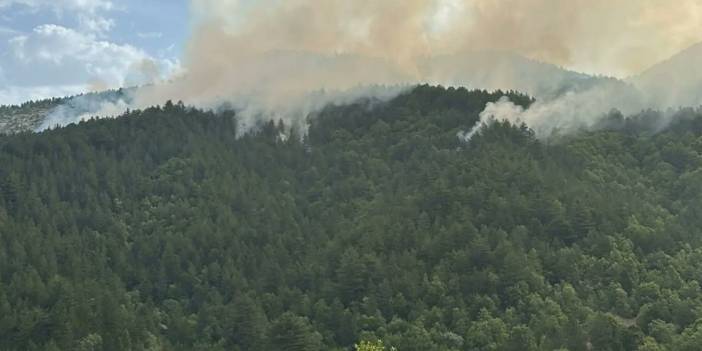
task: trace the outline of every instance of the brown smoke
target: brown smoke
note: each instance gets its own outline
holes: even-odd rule
[[[421,82],[468,86],[476,88],[516,88],[538,96],[538,89],[560,79],[557,70],[532,65],[531,71],[512,58],[496,55],[470,56],[477,52],[509,52],[578,71],[623,77],[637,73],[702,39],[702,0],[314,0],[191,0],[192,32],[183,62],[184,74],[170,83],[143,88],[136,98],[135,107],[149,106],[170,99],[205,107],[227,101],[237,103],[252,120],[262,113],[296,119],[327,103],[345,99],[341,91],[371,85],[401,85]],[[608,102],[599,102],[598,108],[612,108]],[[531,82],[533,76],[542,80]]]
[[[218,0],[192,0],[193,11],[199,14],[195,24],[195,32],[188,54],[188,68],[193,69],[202,64],[216,64],[231,60],[233,56],[270,51],[301,51],[329,54],[343,53],[379,58],[390,61],[412,74],[417,65],[417,61],[427,57],[467,50],[499,50],[512,51],[539,60],[595,73],[623,75],[633,74],[666,58],[702,39],[702,3],[698,0],[403,0]],[[224,57],[213,58],[212,54]]]

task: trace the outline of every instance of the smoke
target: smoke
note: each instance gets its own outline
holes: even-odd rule
[[[698,65],[702,57],[702,42],[655,66],[636,76],[632,77],[628,80],[646,94],[647,99],[652,105],[664,107],[696,106],[702,104],[702,66]]]
[[[241,130],[245,130],[263,116],[284,120],[292,124],[302,125],[308,114],[328,104],[347,102],[356,97],[374,95],[383,89],[365,87],[391,86],[383,95],[388,98],[402,91],[411,84],[422,81],[415,61],[426,53],[423,41],[411,40],[408,34],[422,32],[431,2],[423,0],[383,1],[295,1],[192,1],[195,24],[184,62],[186,74],[166,85],[156,86],[141,90],[134,102],[138,106],[147,106],[170,99],[201,107],[215,107],[224,102],[232,104],[238,111]]]
[[[516,125],[523,123],[530,127],[538,138],[547,138],[554,135],[570,134],[579,130],[591,129],[596,126],[605,113],[613,108],[611,103],[612,97],[608,96],[605,89],[598,88],[582,92],[574,92],[570,91],[555,99],[549,100],[536,101],[526,110],[505,97],[494,103],[488,103],[485,108],[480,114],[479,122],[471,130],[459,133],[458,137],[463,141],[468,141],[482,129],[495,121],[507,121]],[[626,114],[637,112],[632,110]]]
[[[189,52],[190,67],[204,68],[199,64],[220,62],[222,58],[235,58],[245,53],[268,52],[277,50],[310,52],[327,55],[341,53],[386,59],[414,78],[423,78],[417,68],[424,58],[467,51],[509,51],[534,59],[567,67],[579,71],[624,77],[638,72],[702,40],[702,4],[697,0],[680,0],[673,3],[666,0],[450,0],[356,0],[351,2],[342,0],[264,0],[254,1],[232,0],[192,0],[192,6],[195,17],[195,31]],[[204,67],[207,72],[222,65]],[[210,53],[224,53],[213,58]]]
[[[617,80],[604,80],[590,86],[586,86],[579,89],[567,89],[562,94],[548,96],[544,94],[526,109],[516,105],[505,96],[496,103],[488,103],[481,113],[479,122],[471,130],[459,133],[459,139],[467,141],[484,127],[489,125],[494,121],[506,121],[516,124],[524,123],[535,132],[536,137],[546,138],[556,135],[570,134],[582,130],[597,129],[602,118],[612,110],[616,110],[625,115],[633,115],[649,107],[650,102],[644,95],[632,86]]]
[[[182,101],[186,104],[206,108],[215,108],[223,104],[231,104],[238,112],[241,130],[245,131],[256,124],[261,118],[280,119],[303,128],[307,115],[332,103],[340,104],[347,103],[364,96],[371,96],[388,99],[405,90],[409,82],[396,67],[382,60],[343,54],[326,56],[303,52],[285,51],[232,54],[227,61],[223,58],[227,51],[236,52],[233,48],[219,47],[223,54],[203,55],[197,58],[207,61],[190,67],[188,74],[168,84],[151,86],[139,90],[134,102],[136,106],[149,106],[169,99]]]
[[[463,48],[466,44],[475,49],[507,50],[519,53],[530,58],[564,66],[577,71],[623,77],[636,73],[686,48],[702,39],[702,3],[696,0],[683,0],[672,2],[664,0],[504,0],[461,0],[464,10],[454,15],[463,26],[459,24],[454,36],[447,39],[452,44]]]
[[[424,83],[467,86],[471,88],[520,90],[536,97],[538,101],[526,111],[510,111],[543,136],[555,129],[566,131],[593,125],[597,117],[613,108],[628,112],[647,107],[648,102],[634,87],[617,80],[577,73],[539,62],[546,62],[578,71],[623,77],[638,72],[702,39],[702,4],[697,0],[680,0],[673,3],[665,0],[439,0],[191,0],[192,32],[183,61],[183,73],[164,83],[140,88],[128,105],[134,109],[163,103],[167,100],[180,100],[189,105],[213,109],[225,102],[236,107],[245,130],[261,118],[281,118],[292,124],[302,125],[307,115],[329,103],[342,103],[361,96],[375,96],[383,91],[383,98],[390,98],[412,84]],[[113,101],[93,114],[108,115],[126,107]],[[502,101],[487,108],[497,109],[501,103],[509,111],[508,102]]]
[[[525,122],[521,119],[524,117],[524,108],[515,104],[506,96],[501,98],[496,103],[491,102],[487,104],[485,108],[479,115],[479,121],[471,130],[463,132],[459,132],[457,136],[464,142],[468,141],[483,128],[488,126],[495,121],[508,121],[514,124],[519,124]]]
[[[52,109],[36,129],[36,131],[41,131],[58,126],[62,126],[86,120],[97,117],[113,117],[123,114],[131,105],[133,91],[122,89],[115,91],[109,91],[98,93],[90,93],[73,97],[69,99],[64,103]]]
[[[326,53],[342,52],[389,59],[410,71],[421,58],[466,51],[511,51],[533,59],[591,73],[626,76],[640,71],[702,40],[702,3],[696,0],[680,0],[673,4],[664,0],[570,0],[386,0],[382,1],[360,0],[352,2],[339,0],[317,1],[311,0],[265,1],[201,1],[193,1],[193,7],[206,24],[204,32],[207,37],[212,24],[247,42],[244,47],[251,49],[253,45],[260,50],[295,50]]]

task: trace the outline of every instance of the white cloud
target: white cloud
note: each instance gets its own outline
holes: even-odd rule
[[[8,54],[0,57],[0,66],[4,72],[5,88],[0,88],[0,103],[17,102],[17,97],[25,95],[25,99],[61,95],[89,90],[97,90],[149,83],[163,79],[178,71],[180,66],[178,62],[155,58],[140,49],[128,44],[117,44],[106,40],[102,40],[93,35],[79,32],[73,29],[57,25],[42,25],[37,27],[30,33],[12,38],[8,45]]]
[[[120,45],[106,41],[98,40],[91,36],[76,31],[72,29],[56,25],[42,25],[34,29],[30,35],[14,37],[10,42],[10,48],[16,59],[25,64],[42,66],[69,67],[84,77],[90,79],[99,79],[111,86],[121,85],[129,67],[135,63],[151,59],[146,53],[130,45]]]
[[[117,24],[115,20],[117,13],[127,10],[123,2],[115,0],[0,0],[0,17],[9,16],[5,22],[12,23],[11,17],[15,14],[29,15],[44,19],[42,24],[27,32],[0,25],[0,104],[19,103],[28,100],[70,95],[84,92],[146,84],[168,79],[182,71],[179,60],[163,58],[173,56],[165,53],[150,54],[138,47],[127,43],[115,43],[112,32]],[[142,39],[158,39],[164,35],[159,32],[144,32],[136,34]]]
[[[106,13],[115,10],[115,4],[110,0],[0,0],[0,9],[14,5],[27,7],[30,11],[37,11],[46,10],[53,11],[59,19],[66,15],[74,17],[78,23],[81,31],[94,34],[100,36],[105,36],[115,25],[114,19],[105,16]]]
[[[0,0],[0,8],[7,7],[14,5],[22,5],[34,8],[50,8],[60,12],[67,10],[72,10],[85,11],[91,13],[95,13],[99,11],[111,11],[114,7],[113,1],[107,0]]]
[[[113,19],[100,16],[86,16],[82,15],[78,17],[80,28],[84,31],[90,33],[94,33],[98,35],[103,36],[108,32],[115,26],[115,22]]]

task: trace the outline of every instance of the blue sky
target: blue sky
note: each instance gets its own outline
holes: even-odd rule
[[[32,99],[73,94],[86,91],[140,84],[167,77],[180,69],[180,60],[189,32],[189,0],[0,0],[0,104],[13,104]]]

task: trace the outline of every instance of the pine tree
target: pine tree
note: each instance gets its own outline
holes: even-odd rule
[[[298,316],[290,312],[286,312],[273,324],[270,333],[270,338],[273,350],[288,351],[320,351],[322,346],[320,334],[313,330],[309,322],[306,318]]]

